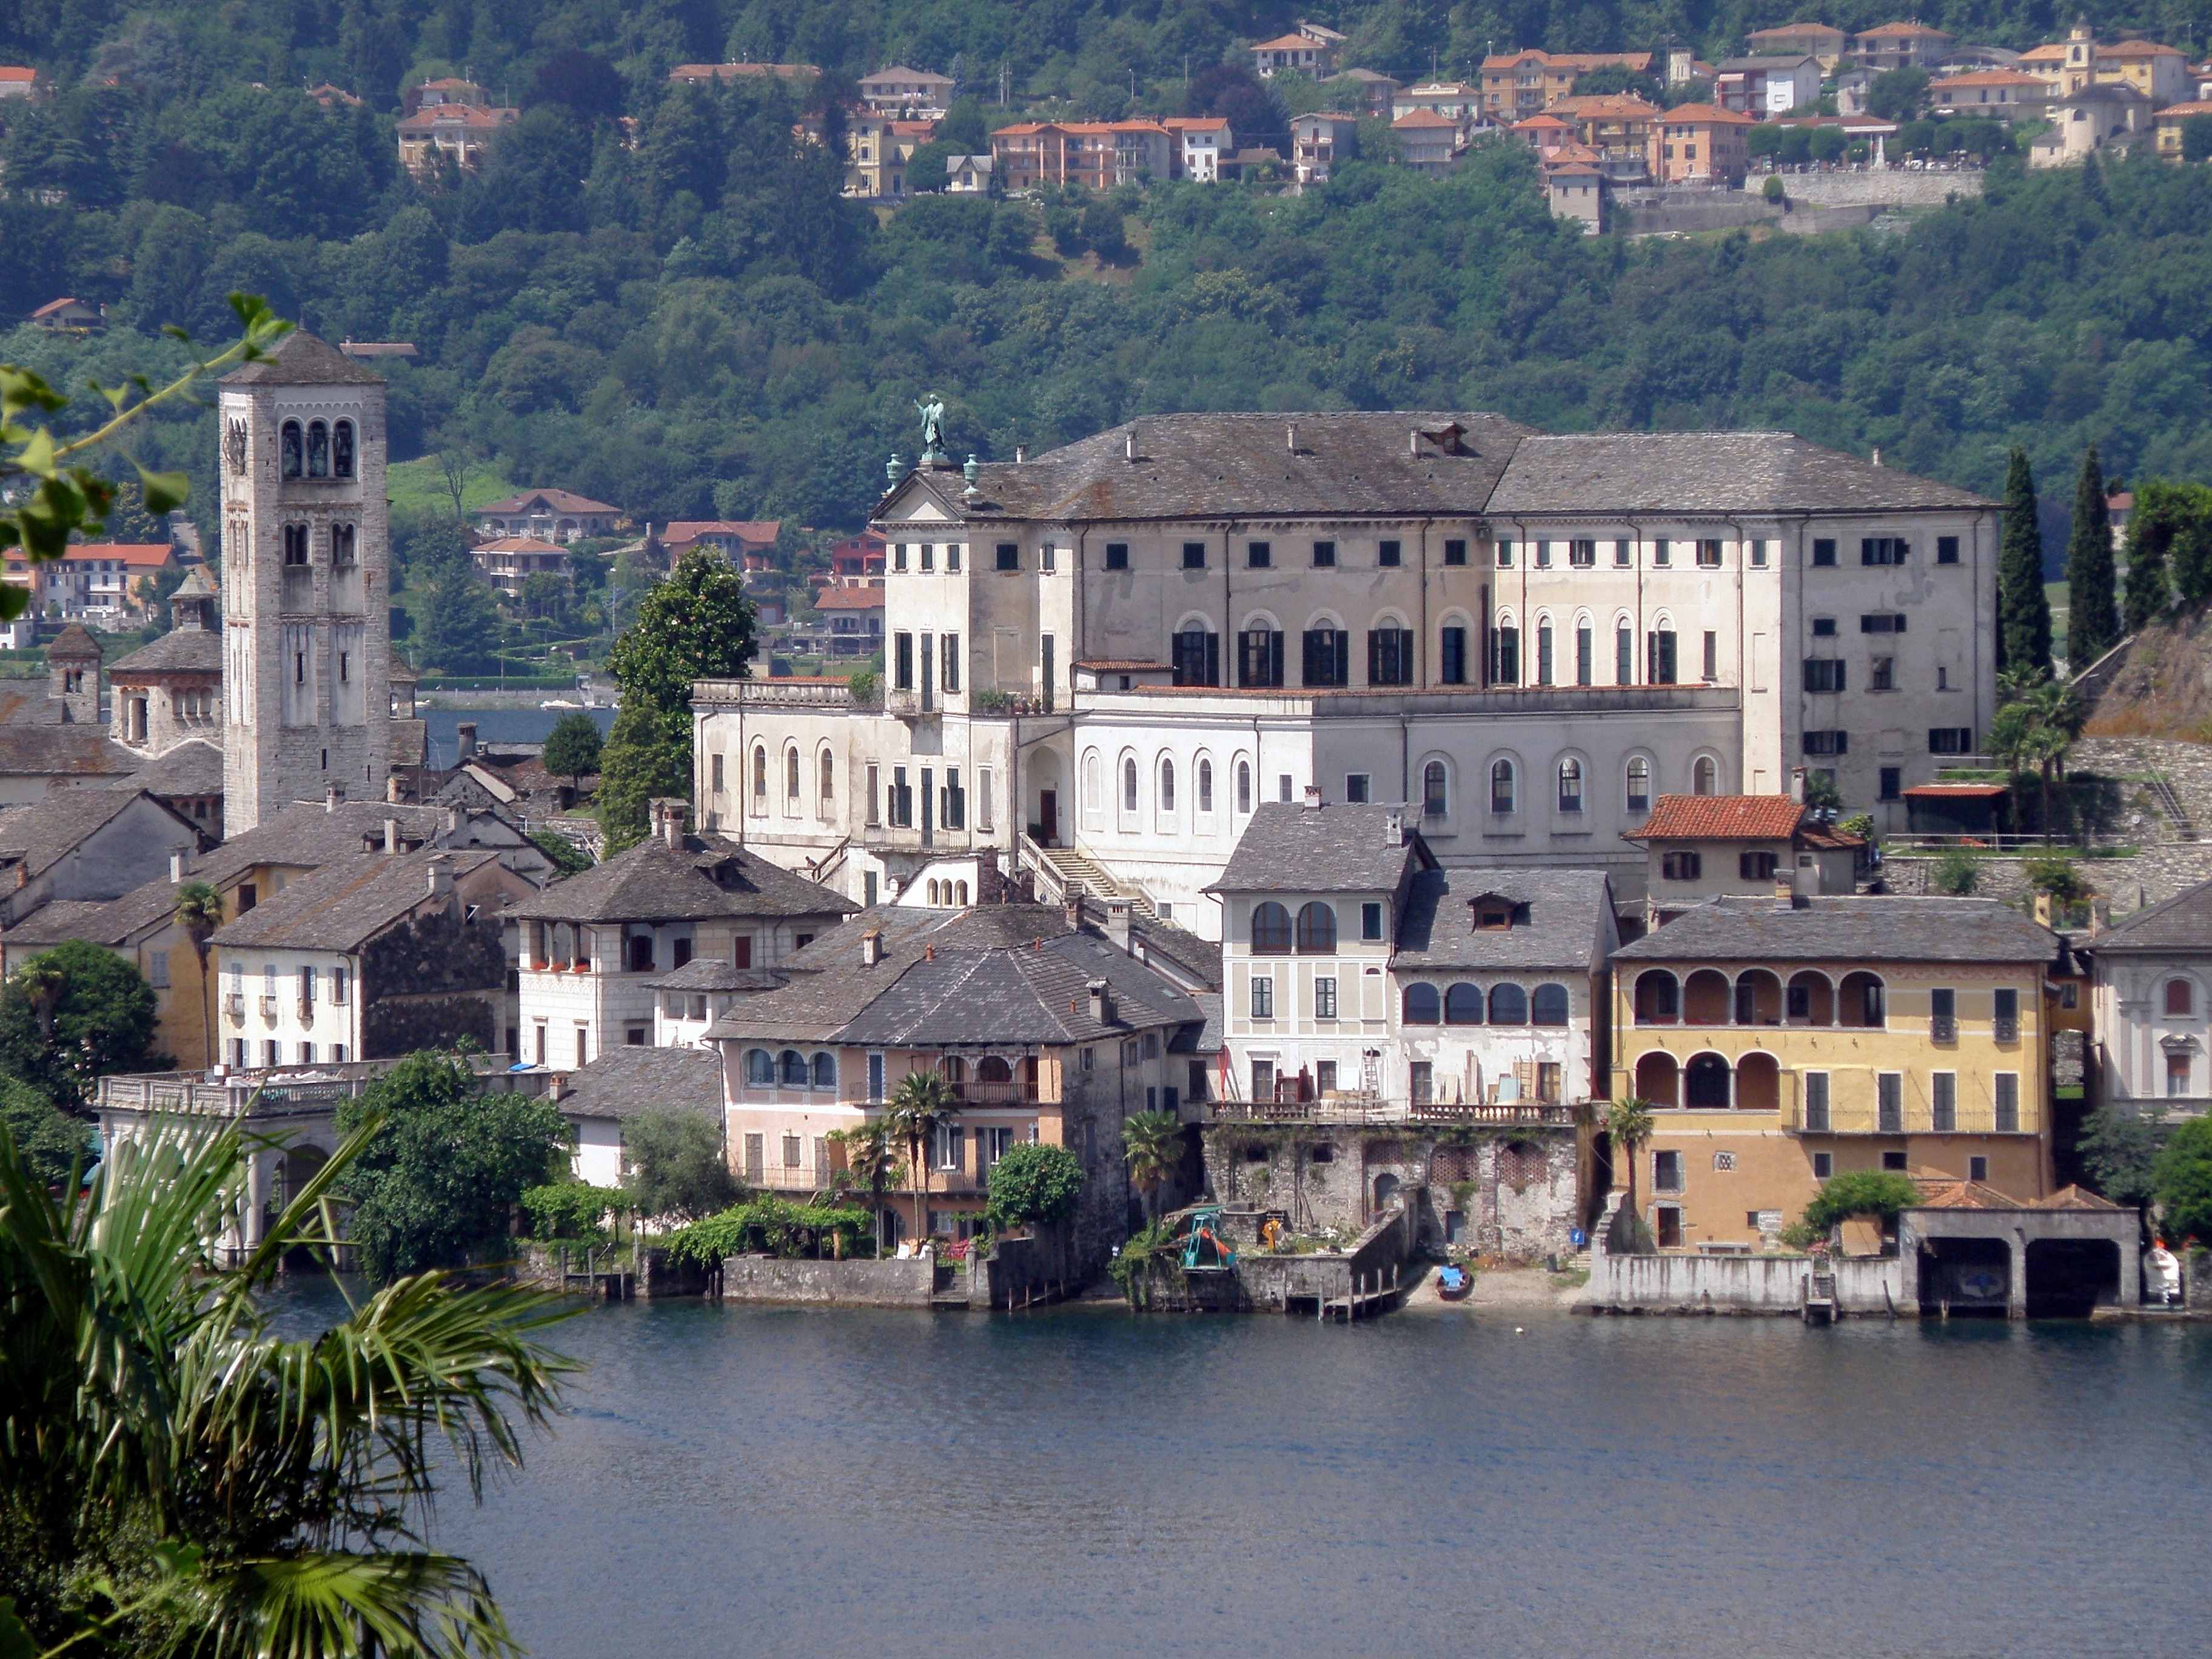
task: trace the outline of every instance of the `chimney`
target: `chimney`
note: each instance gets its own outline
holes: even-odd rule
[[[1027,458],[1026,453],[1026,446],[1022,444],[1015,445],[1014,459],[1017,464],[1024,463]]]
[[[933,944],[925,944],[924,962],[934,962],[934,948]]]
[[[1404,842],[1403,822],[1403,812],[1395,808],[1384,814],[1385,845],[1395,847],[1402,845]]]
[[[864,966],[878,966],[883,959],[883,936],[881,929],[871,929],[862,934],[860,941],[861,948],[861,962]]]
[[[1110,942],[1119,950],[1127,954],[1132,951],[1131,933],[1132,902],[1127,896],[1115,896],[1106,899],[1106,933]]]
[[[450,866],[446,860],[440,858],[430,860],[427,866],[427,882],[428,895],[433,897],[441,898],[450,896],[453,890],[453,877]]]
[[[1786,904],[1793,902],[1796,894],[1794,871],[1785,867],[1778,869],[1773,878],[1773,896],[1778,902]]]
[[[649,801],[649,818],[653,836],[663,841],[671,850],[684,851],[684,829],[687,803],[682,797],[655,797]]]
[[[1419,433],[1417,429],[1409,429],[1408,437],[1409,441],[1408,449],[1409,456],[1418,458],[1419,452]]]
[[[1104,978],[1088,981],[1085,988],[1089,999],[1091,1017],[1098,1024],[1103,1025],[1112,1024],[1112,1009],[1109,995],[1109,983]]]
[[[1296,454],[1298,449],[1296,423],[1291,423],[1286,426],[1286,444],[1289,453]]]
[[[1790,770],[1789,795],[1790,799],[1802,805],[1805,800],[1807,769],[1802,766],[1795,766]]]
[[[388,804],[398,804],[402,801],[404,793],[401,778],[395,774],[387,779],[386,799]]]
[[[2039,892],[2034,895],[2033,911],[2036,922],[2046,927],[2055,927],[2055,907],[2052,895],[2047,892]]]
[[[1322,806],[1322,791],[1318,784],[1310,784],[1304,789],[1304,805],[1307,810],[1318,810]]]
[[[402,849],[399,821],[395,817],[386,817],[383,822],[384,851],[388,854],[397,855]]]
[[[1071,930],[1079,930],[1084,924],[1084,890],[1079,883],[1069,886],[1066,893],[1063,908],[1066,923]]]
[[[326,787],[325,798],[325,812],[335,813],[346,799],[344,787],[335,782]]]
[[[2091,909],[2090,931],[2093,939],[2111,927],[2111,903],[2109,898],[2099,896],[2092,899]]]
[[[1872,466],[1880,467],[1883,465],[1881,447],[1877,445],[1872,448],[1870,459]]]
[[[181,884],[185,878],[189,849],[182,845],[171,848],[169,854],[169,879],[173,884]]]
[[[1131,463],[1137,459],[1137,448],[1135,441],[1133,425],[1125,434],[1125,459]]]
[[[458,764],[465,764],[474,759],[477,751],[478,724],[471,721],[458,723],[456,728],[458,744]]]

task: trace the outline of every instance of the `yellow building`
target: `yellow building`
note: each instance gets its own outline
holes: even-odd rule
[[[2053,974],[2079,981],[2055,934],[1995,901],[1931,898],[1729,896],[1696,908],[1614,954],[1614,1099],[1639,1096],[1652,1104],[1657,1128],[1638,1152],[1636,1198],[1662,1249],[1744,1250],[1771,1247],[1828,1177],[1850,1171],[1883,1169],[1971,1180],[2024,1200],[2050,1193],[2050,1041],[2062,994]]]
[[[2147,40],[2127,40],[2111,46],[2099,45],[2086,23],[2076,23],[2065,41],[2037,47],[2021,56],[2014,69],[2045,81],[2062,96],[2072,95],[2094,86],[2120,84],[2130,86],[2160,107],[2187,98],[2191,87],[2187,58],[2180,49]]]
[[[2183,130],[2188,119],[2201,115],[2212,115],[2212,100],[2191,100],[2187,102],[2170,105],[2156,112],[2154,118],[2157,154],[2163,159],[2179,160],[2183,158]]]

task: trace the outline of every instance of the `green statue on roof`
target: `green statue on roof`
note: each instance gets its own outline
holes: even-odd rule
[[[914,405],[921,416],[922,430],[922,452],[917,465],[924,468],[950,465],[950,458],[944,447],[944,404],[940,395],[933,392]]]

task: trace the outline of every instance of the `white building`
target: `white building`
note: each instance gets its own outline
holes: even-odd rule
[[[1170,117],[1160,123],[1169,132],[1174,148],[1171,159],[1174,175],[1196,182],[1218,183],[1224,158],[1233,158],[1237,149],[1227,118],[1218,117]]]
[[[1902,828],[1902,791],[1974,750],[1995,703],[1989,641],[1997,546],[1995,502],[1775,432],[1545,435],[1492,415],[1395,414],[1151,416],[1030,460],[909,472],[894,481],[873,520],[891,547],[885,590],[888,670],[880,708],[855,707],[844,681],[704,682],[695,689],[696,801],[708,830],[742,830],[747,848],[870,903],[929,878],[977,881],[985,862],[1028,870],[1048,896],[1071,881],[1120,890],[1176,924],[1218,938],[1219,902],[1206,895],[1260,802],[1296,800],[1313,784],[1331,801],[1402,802],[1443,864],[1608,867],[1623,897],[1640,898],[1643,853],[1622,842],[1660,794],[1784,793],[1800,764],[1832,772],[1847,806]]]
[[[2092,959],[2094,1098],[2102,1105],[2160,1120],[2203,1115],[2212,1105],[2212,884],[2206,884],[2138,913],[2089,941],[2086,948]]]

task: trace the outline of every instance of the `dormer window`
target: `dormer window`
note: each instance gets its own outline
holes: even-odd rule
[[[1508,931],[1513,926],[1515,908],[1510,901],[1495,894],[1481,896],[1473,900],[1470,906],[1474,930],[1479,931]]]

